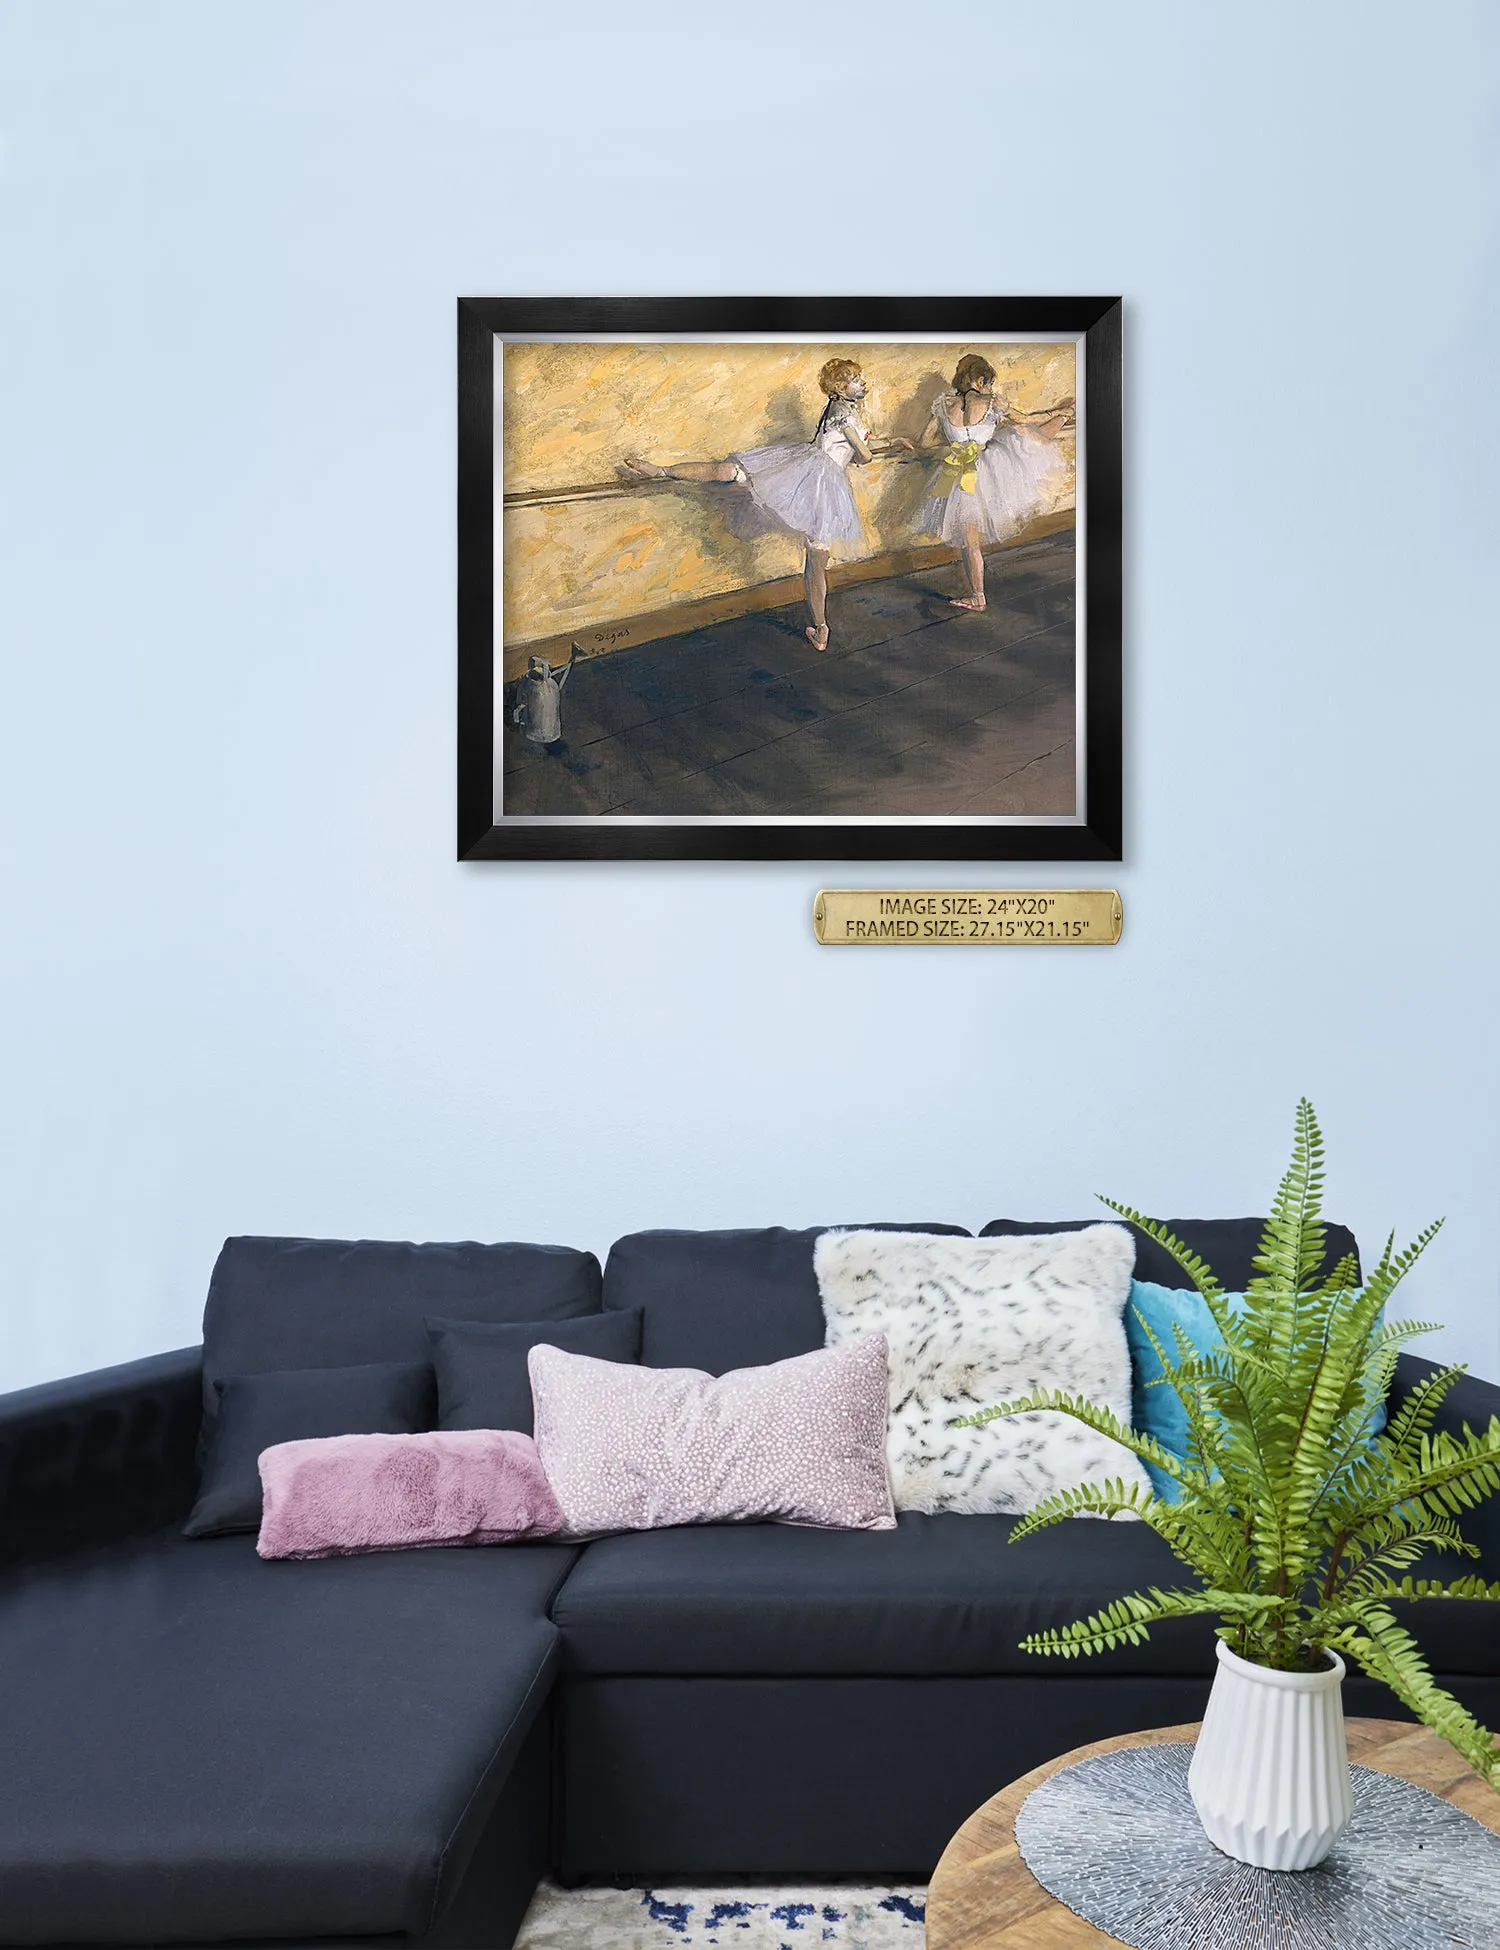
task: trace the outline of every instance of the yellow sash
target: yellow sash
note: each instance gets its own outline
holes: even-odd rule
[[[982,450],[979,443],[971,441],[951,445],[942,458],[942,467],[950,471],[946,477],[940,473],[937,478],[937,490],[939,494],[948,494],[956,487],[967,493],[974,493],[977,483],[977,461]]]

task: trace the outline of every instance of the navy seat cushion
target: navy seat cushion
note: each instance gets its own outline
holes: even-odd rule
[[[217,1413],[216,1384],[229,1376],[367,1362],[431,1360],[425,1318],[543,1322],[599,1312],[602,1274],[594,1254],[566,1247],[525,1244],[358,1242],[239,1236],[226,1241],[212,1274],[204,1318],[203,1384],[205,1429]]]
[[[1208,1265],[1222,1288],[1228,1292],[1243,1292],[1254,1274],[1253,1260],[1266,1226],[1265,1218],[1203,1220],[1175,1219],[1164,1222],[1173,1234]],[[1135,1226],[1130,1227],[1136,1241],[1135,1279],[1171,1288],[1189,1288],[1192,1282],[1163,1247]],[[1126,1223],[1105,1206],[1094,1218],[1069,1221],[994,1220],[982,1227],[981,1237],[1055,1233],[1103,1223]],[[1358,1244],[1348,1227],[1328,1223],[1323,1274],[1327,1276],[1346,1253],[1354,1254],[1358,1269]]]
[[[739,1368],[769,1364],[823,1347],[825,1326],[813,1262],[814,1242],[829,1226],[793,1230],[771,1227],[751,1230],[647,1231],[624,1236],[610,1248],[604,1275],[605,1309],[643,1309],[641,1360],[646,1366],[691,1368],[717,1375]],[[867,1229],[912,1231],[969,1236],[964,1227],[932,1222],[897,1224],[885,1222]]]
[[[901,1512],[895,1532],[833,1532],[771,1524],[667,1529],[591,1543],[554,1601],[553,1617],[564,1633],[564,1670],[590,1674],[940,1676],[1060,1673],[1063,1663],[1020,1653],[1018,1641],[1031,1632],[1064,1625],[1140,1588],[1189,1581],[1163,1541],[1143,1524],[1071,1519],[1011,1546],[1012,1517]],[[1212,1624],[1195,1618],[1154,1627],[1150,1643],[1066,1666],[1069,1672],[1207,1674],[1213,1670]]]
[[[0,1711],[0,1879],[5,1944],[72,1944],[421,1934],[467,1865],[476,1836],[553,1681],[557,1639],[545,1609],[576,1552],[558,1545],[397,1552],[308,1563],[259,1561],[252,1538],[231,1536],[191,1544],[171,1532],[92,1550],[0,1581]]]

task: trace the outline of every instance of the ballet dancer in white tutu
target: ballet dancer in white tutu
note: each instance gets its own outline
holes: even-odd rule
[[[836,357],[823,364],[817,380],[827,402],[811,442],[786,443],[738,451],[719,461],[658,466],[639,456],[626,457],[625,468],[633,477],[738,484],[747,488],[757,504],[786,529],[802,537],[805,548],[804,585],[812,621],[804,633],[817,650],[826,650],[830,639],[826,616],[827,570],[831,554],[854,555],[867,549],[866,537],[848,478],[849,467],[895,451],[915,451],[910,440],[875,440],[864,419],[865,379],[856,361]]]
[[[960,608],[982,612],[986,605],[983,547],[1013,536],[1041,504],[1048,479],[1063,463],[1055,444],[1024,419],[1052,432],[1066,417],[1064,410],[1024,416],[1014,414],[995,396],[995,368],[979,354],[965,354],[958,363],[951,390],[936,397],[920,446],[944,449],[929,494],[917,516],[918,527],[957,547],[966,572],[967,594],[951,600]]]

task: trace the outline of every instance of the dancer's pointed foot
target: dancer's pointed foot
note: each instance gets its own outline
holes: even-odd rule
[[[829,628],[825,625],[821,627],[809,626],[805,629],[805,636],[817,651],[826,651],[829,643]]]
[[[622,462],[622,471],[631,477],[638,479],[662,479],[669,478],[667,469],[653,463],[644,457],[636,455],[627,455]]]
[[[952,605],[966,610],[978,612],[985,609],[987,603],[983,595],[949,599]]]

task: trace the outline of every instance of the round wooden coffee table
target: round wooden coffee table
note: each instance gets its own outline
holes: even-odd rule
[[[1199,1730],[1197,1723],[1141,1732],[1082,1746],[1035,1769],[997,1793],[966,1821],[944,1852],[929,1885],[926,1916],[926,1950],[1061,1950],[1064,1946],[1117,1944],[1119,1940],[1092,1927],[1043,1889],[1024,1864],[1014,1840],[1014,1818],[1030,1792],[1052,1774],[1080,1760],[1130,1747],[1193,1742]],[[1500,1834],[1500,1799],[1447,1744],[1418,1725],[1357,1717],[1346,1722],[1350,1759],[1364,1766],[1402,1778],[1444,1798]]]

